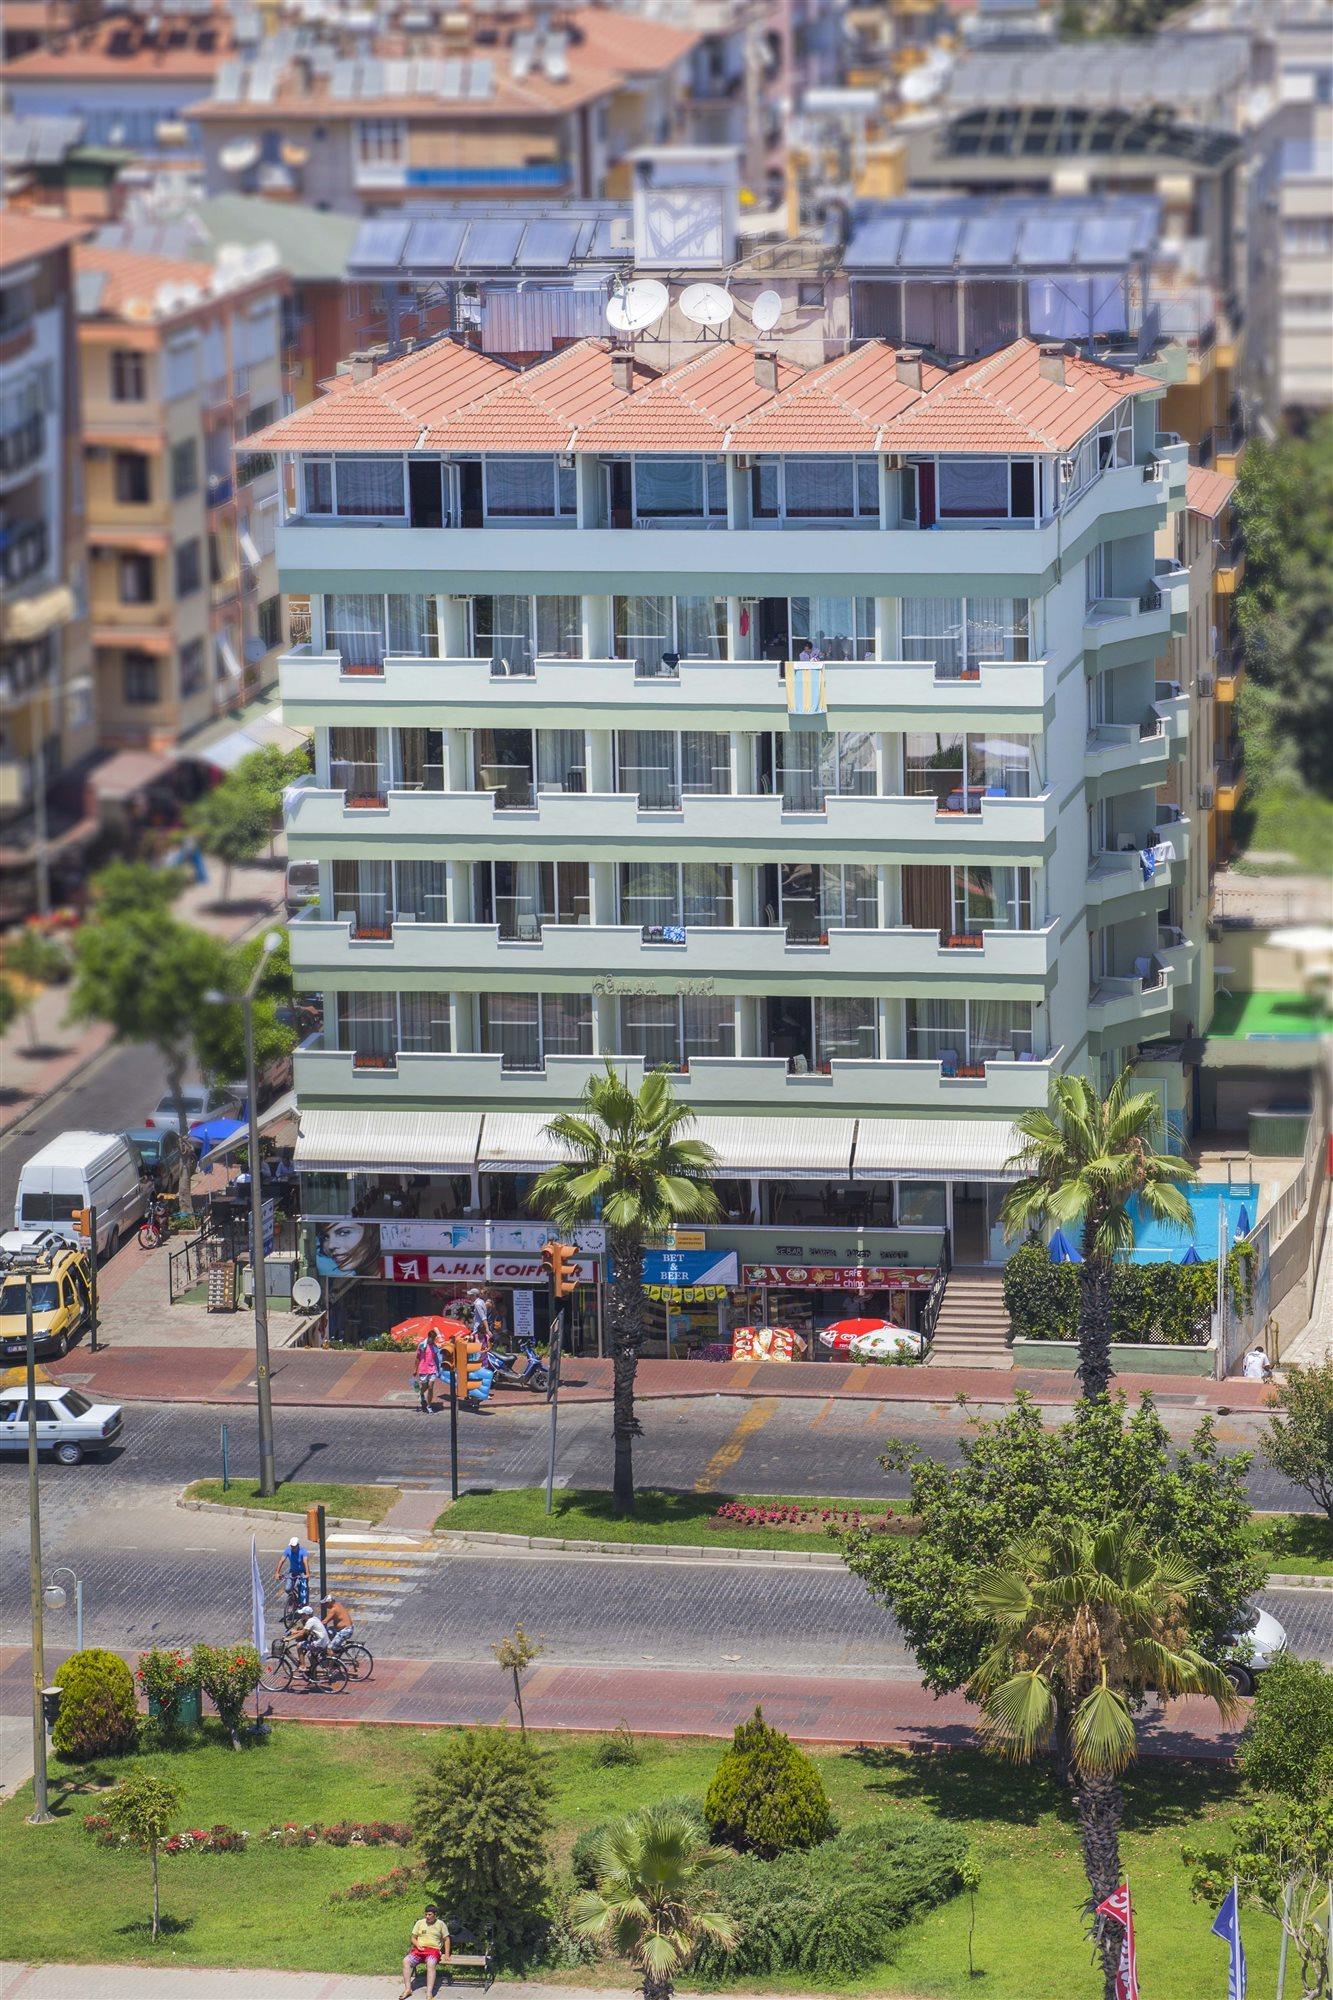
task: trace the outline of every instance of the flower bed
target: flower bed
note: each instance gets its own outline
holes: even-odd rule
[[[288,1822],[272,1825],[266,1831],[263,1839],[284,1847],[300,1847],[324,1844],[336,1847],[363,1846],[370,1847],[411,1845],[412,1831],[410,1823],[394,1821],[340,1821],[328,1824]]]
[[[213,1827],[191,1829],[169,1836],[161,1845],[161,1852],[170,1855],[190,1852],[199,1853],[242,1853],[250,1839],[248,1831],[217,1822]],[[100,1847],[117,1847],[128,1844],[128,1836],[117,1832],[104,1814],[85,1815],[83,1822],[84,1830],[91,1835]]]
[[[708,1526],[721,1530],[739,1527],[749,1529],[779,1528],[815,1533],[844,1529],[864,1529],[874,1532],[905,1533],[904,1522],[891,1514],[865,1515],[858,1509],[801,1505],[797,1503],[751,1504],[740,1501],[729,1501],[718,1507]]]
[[[375,1900],[386,1902],[404,1895],[423,1882],[425,1874],[424,1864],[398,1864],[385,1875],[372,1880],[355,1882],[343,1889],[332,1891],[328,1898],[329,1903],[355,1903]]]

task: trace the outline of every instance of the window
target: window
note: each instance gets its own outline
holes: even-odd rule
[[[357,142],[359,160],[365,164],[398,164],[406,158],[406,127],[404,121],[390,118],[373,118],[357,120]]]
[[[124,604],[152,603],[155,597],[154,563],[152,556],[136,553],[121,553],[118,568],[119,601]]]
[[[397,1045],[396,996],[389,992],[341,992],[338,997],[338,1048],[352,1052],[354,1059],[368,1059],[378,1064],[392,1061]]]
[[[821,660],[871,659],[875,654],[875,603],[871,596],[814,596],[790,598],[789,603],[790,656],[799,660],[807,656]]]
[[[984,661],[1026,661],[1029,657],[1030,600],[999,598],[909,598],[902,599],[902,657],[906,660],[934,663],[938,679],[951,679],[974,673]]]
[[[911,1059],[939,1063],[947,1069],[963,1064],[974,1065],[993,1060],[1013,1061],[1032,1052],[1032,1007],[1030,1002],[909,999],[906,1004],[907,1049]]]
[[[587,863],[549,863],[496,861],[475,864],[473,921],[495,924],[501,939],[538,940],[545,925],[568,926],[588,922],[590,911],[589,872]]]
[[[730,927],[734,921],[732,868],[727,864],[650,861],[622,863],[619,869],[619,906],[621,923],[651,929],[674,927]]]
[[[733,1057],[735,1053],[735,1001],[709,996],[641,995],[620,1000],[618,1053],[643,1059],[646,1069],[684,1070],[692,1059]]]
[[[641,595],[616,597],[614,601],[615,651],[618,658],[633,659],[640,672],[651,677],[664,671],[672,673],[680,658],[723,660],[727,654],[727,599],[723,596],[695,596]]]
[[[451,1046],[449,994],[434,990],[422,992],[404,992],[399,999],[400,1027],[398,1046],[400,1051],[410,1053],[449,1053]]]
[[[198,344],[194,337],[167,347],[164,358],[164,385],[166,399],[171,400],[194,394],[198,388],[199,368]]]
[[[382,797],[387,789],[387,772],[380,763],[378,731],[374,728],[363,726],[335,726],[329,732],[330,784],[332,789],[345,791],[352,797]]]
[[[983,798],[1029,797],[1041,790],[1037,767],[1041,738],[1017,733],[1003,737],[978,734],[915,732],[905,735],[905,791],[907,796],[934,796],[941,812],[980,812]]]
[[[282,640],[281,597],[275,594],[259,603],[257,614],[258,636],[266,652],[278,646]]]
[[[639,519],[715,519],[725,522],[727,511],[727,486],[725,462],[720,458],[684,457],[644,457],[633,460],[635,512]]]
[[[473,647],[477,656],[490,658],[494,672],[530,674],[536,657],[579,658],[582,653],[582,599],[578,596],[492,595],[472,599]]]
[[[617,731],[616,742],[618,790],[636,793],[641,810],[679,810],[683,794],[731,793],[730,740],[726,733],[694,730]]]
[[[503,1068],[532,1070],[543,1068],[548,1055],[589,1055],[592,1051],[591,997],[583,994],[512,994],[479,996],[482,1052],[501,1055]]]
[[[341,458],[335,461],[336,503],[338,516],[355,517],[380,517],[401,516],[405,511],[405,493],[403,465],[401,459]]]
[[[1099,473],[1112,467],[1128,465],[1133,462],[1133,427],[1132,406],[1126,398],[1096,428],[1085,436],[1070,456],[1061,462],[1061,499],[1067,501],[1082,491]]]
[[[178,597],[191,595],[200,588],[202,579],[200,544],[197,539],[175,547],[175,590]]]
[[[313,515],[330,515],[334,512],[333,495],[333,476],[332,461],[327,459],[306,459],[302,466],[302,473],[305,513]]]
[[[137,653],[125,653],[122,662],[122,684],[123,698],[127,704],[153,704],[159,699],[159,670],[157,661],[152,655]]]
[[[499,517],[534,517],[573,516],[576,511],[576,475],[573,467],[560,467],[556,459],[549,457],[492,457],[484,460],[485,511],[487,515]]]
[[[199,465],[197,440],[187,439],[173,445],[171,452],[171,476],[173,501],[185,498],[197,491],[199,483]]]
[[[180,691],[182,699],[188,699],[201,691],[205,687],[206,673],[206,649],[204,640],[199,638],[182,645],[180,653]]]
[[[273,471],[276,463],[274,456],[270,453],[241,451],[236,460],[236,485],[246,486]]]
[[[114,499],[120,504],[141,505],[150,501],[149,459],[139,454],[116,452],[113,464]]]
[[[387,652],[419,656],[437,653],[436,603],[433,594],[354,594],[332,593],[325,600],[325,642],[328,649],[339,653],[343,666],[382,666]]]
[[[245,423],[244,430],[246,435],[252,435],[266,428],[278,419],[281,413],[278,402],[275,400],[253,407]]]
[[[835,928],[878,928],[877,873],[871,864],[828,865],[793,862],[770,865],[763,870],[763,922],[786,929],[790,942],[815,941]]]
[[[146,395],[146,369],[144,356],[133,350],[113,350],[110,361],[111,396],[116,402],[142,402]]]
[[[952,875],[953,930],[955,934],[970,934],[994,930],[1024,930],[1032,927],[1031,870],[1008,866],[968,865],[953,867]]]
[[[816,998],[814,1002],[814,1051],[816,1069],[827,1069],[833,1060],[874,1060],[878,1054],[877,1003],[870,997]]]
[[[938,466],[938,503],[941,518],[987,518],[1007,516],[1009,511],[1009,461],[1004,459],[955,458],[940,460]]]
[[[803,520],[856,520],[879,524],[879,463],[875,457],[811,456],[760,459],[751,472],[751,511],[755,519],[793,518]]]
[[[823,811],[827,796],[846,795],[873,795],[877,789],[875,739],[871,732],[802,731],[772,735],[771,765],[761,745],[759,779],[761,788],[780,792],[784,811]]]

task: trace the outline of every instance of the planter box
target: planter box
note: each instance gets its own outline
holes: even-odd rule
[[[1204,1346],[1163,1346],[1112,1342],[1112,1366],[1117,1373],[1213,1379],[1215,1371],[1216,1352],[1212,1341]],[[1072,1341],[1048,1341],[1016,1336],[1012,1344],[1013,1367],[1072,1372],[1077,1364],[1077,1345]]]

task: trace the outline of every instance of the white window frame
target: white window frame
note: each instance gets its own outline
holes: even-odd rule
[[[573,479],[573,493],[568,505],[561,505],[561,474],[570,472],[571,468],[561,466],[557,455],[541,453],[483,454],[481,458],[483,489],[483,520],[485,524],[503,526],[514,523],[555,521],[575,526],[577,518],[577,477]],[[552,505],[550,511],[527,514],[493,511],[490,502],[490,469],[493,462],[511,462],[515,458],[524,458],[530,461],[547,461],[552,481]]]
[[[1104,472],[1134,463],[1133,400],[1127,397],[1122,399],[1059,462],[1059,504],[1062,509],[1077,498]]]
[[[405,119],[387,117],[358,118],[356,126],[357,159],[359,165],[402,165],[406,163],[407,143],[407,124]]]
[[[635,526],[660,522],[669,527],[688,527],[691,523],[725,527],[728,520],[726,459],[718,454],[664,453],[644,453],[631,458],[631,517]],[[701,505],[698,512],[673,514],[641,510],[639,498],[640,463],[675,463],[687,461],[700,467]],[[710,466],[721,466],[721,505],[714,505],[710,493]]]
[[[750,516],[753,522],[763,525],[791,522],[812,527],[879,527],[881,519],[880,486],[880,458],[872,453],[816,453],[760,454],[753,465],[749,490]],[[824,461],[851,462],[853,469],[852,485],[853,509],[848,515],[812,515],[789,512],[787,497],[787,471],[789,462]],[[760,511],[755,504],[756,481],[760,472],[766,465],[776,465],[778,478],[778,509],[776,514]],[[874,466],[874,505],[863,507],[861,492],[861,465]]]
[[[311,453],[300,457],[300,487],[302,514],[316,520],[345,519],[364,524],[378,521],[403,524],[408,518],[408,482],[406,457],[393,454],[350,453]],[[339,507],[338,472],[340,458],[345,459],[383,458],[387,461],[396,461],[400,468],[403,505],[397,512],[386,514],[342,514]],[[331,491],[331,507],[329,511],[312,512],[308,504],[307,468],[316,464],[324,464],[330,467]]]

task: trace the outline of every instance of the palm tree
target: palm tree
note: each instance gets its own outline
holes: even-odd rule
[[[1054,1080],[1049,1108],[1024,1114],[1015,1121],[1026,1142],[1005,1166],[1023,1174],[1001,1203],[1001,1221],[1009,1236],[1040,1229],[1048,1220],[1062,1227],[1082,1221],[1078,1319],[1079,1373],[1086,1396],[1106,1395],[1112,1376],[1111,1269],[1116,1256],[1134,1248],[1134,1224],[1128,1208],[1136,1196],[1147,1215],[1192,1233],[1194,1215],[1182,1188],[1199,1177],[1184,1159],[1154,1151],[1160,1120],[1160,1104],[1154,1092],[1131,1093],[1132,1070],[1126,1066],[1103,1101],[1088,1078],[1068,1076]]]
[[[555,1116],[544,1129],[570,1156],[537,1177],[531,1204],[564,1231],[597,1218],[605,1224],[614,1273],[607,1308],[613,1366],[614,1508],[618,1517],[634,1514],[632,1445],[635,1432],[634,1383],[644,1328],[642,1273],[645,1242],[680,1221],[709,1221],[719,1213],[716,1197],[705,1177],[717,1158],[707,1144],[681,1136],[694,1114],[675,1100],[665,1071],[651,1072],[635,1092],[608,1061],[604,1072],[587,1079],[579,1112]]]
[[[577,1934],[611,1941],[616,1951],[641,1973],[644,2000],[670,2000],[676,1975],[687,1967],[705,1937],[728,1951],[737,1940],[733,1922],[717,1908],[706,1877],[722,1858],[721,1852],[707,1844],[695,1819],[677,1808],[652,1805],[626,1818],[607,1833],[599,1855],[598,1888],[581,1892],[571,1910]]]
[[[1152,1688],[1165,1698],[1198,1692],[1212,1697],[1225,1719],[1236,1712],[1236,1695],[1222,1670],[1190,1644],[1188,1604],[1203,1580],[1178,1558],[1151,1551],[1134,1522],[1122,1516],[1093,1528],[1081,1521],[1015,1538],[997,1566],[976,1576],[972,1593],[973,1609],[993,1628],[993,1641],[967,1686],[982,1708],[982,1735],[1012,1758],[1026,1762],[1049,1752],[1074,1792],[1091,1913],[1121,1880],[1118,1839],[1124,1809],[1119,1777],[1137,1754],[1135,1713]],[[1120,1948],[1119,1926],[1106,1925],[1099,1941],[1107,2000],[1111,2000]]]

